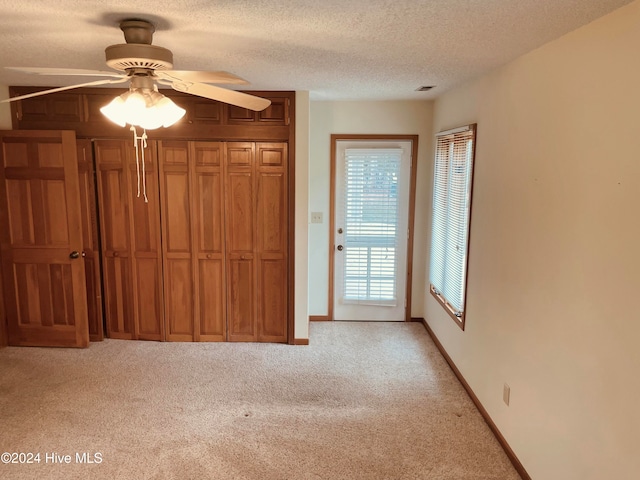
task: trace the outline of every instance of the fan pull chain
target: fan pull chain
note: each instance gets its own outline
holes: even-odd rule
[[[140,172],[139,163],[138,146],[137,142],[138,138],[137,133],[135,126],[131,125],[130,129],[133,133],[134,146],[136,154],[136,163],[137,185],[137,196],[139,199],[140,195]]]
[[[137,190],[137,197],[140,198],[140,158],[141,156],[142,171],[143,196],[146,204],[148,203],[148,199],[146,191],[146,181],[145,160],[145,156],[144,152],[147,147],[147,136],[146,131],[144,128],[142,136],[138,136],[136,128],[132,125],[130,129],[133,133],[134,144],[136,155]],[[138,140],[140,140],[140,149],[143,151],[139,154]]]
[[[142,166],[143,188],[143,194],[145,203],[148,203],[148,199],[146,189],[146,183],[145,160],[145,156],[144,152],[147,147],[147,135],[145,129],[143,129],[143,134],[141,138],[140,137],[142,149]]]

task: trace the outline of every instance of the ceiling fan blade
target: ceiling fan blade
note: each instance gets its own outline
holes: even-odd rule
[[[4,67],[7,69],[19,72],[42,75],[75,76],[103,76],[119,78],[127,76],[116,72],[103,71],[80,69],[52,68],[44,67]]]
[[[249,83],[249,82],[231,73],[223,71],[214,72],[200,71],[164,70],[155,70],[155,75],[161,78],[171,81],[181,81],[205,83],[224,84],[232,84],[245,85]]]
[[[271,103],[271,101],[260,97],[201,83],[185,83],[175,82],[171,85],[175,90],[203,97],[256,111],[261,111],[267,108]]]
[[[94,86],[106,84],[110,84],[121,83],[126,81],[129,79],[127,77],[115,80],[106,79],[69,86],[55,88],[23,95],[9,98],[9,99],[0,100],[0,103],[6,103],[10,102],[29,98],[58,92],[82,87]]]

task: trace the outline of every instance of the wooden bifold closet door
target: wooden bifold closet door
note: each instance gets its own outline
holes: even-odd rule
[[[228,142],[226,146],[225,158],[226,172],[225,192],[227,272],[228,340],[236,341],[286,342],[287,337],[286,321],[287,311],[287,268],[286,261],[287,223],[286,219],[287,191],[287,145],[282,143]]]
[[[161,210],[162,214],[162,250],[164,269],[164,311],[166,322],[166,339],[176,341],[222,341],[226,339],[226,307],[224,297],[224,238],[222,161],[223,153],[222,143],[215,142],[159,141]]]
[[[287,188],[286,177],[287,147],[284,143],[224,142],[159,141],[162,242],[164,273],[164,308],[167,340],[287,342],[287,279],[286,258],[287,224],[286,220]]]
[[[94,147],[97,173],[102,249],[105,321],[109,338],[164,340],[162,277],[160,230],[160,211],[158,201],[158,172],[154,144],[150,144],[145,156],[146,192],[149,202],[145,202],[143,197],[144,187],[142,169],[138,170],[132,142],[123,140],[95,140]],[[138,198],[138,185],[141,193]]]
[[[105,306],[108,332],[111,337],[179,341],[238,341],[283,342],[288,341],[287,320],[288,272],[287,267],[287,154],[287,143],[233,142],[166,140],[151,142],[146,158],[146,170],[148,203],[137,197],[135,152],[129,141],[95,141],[101,217]]]

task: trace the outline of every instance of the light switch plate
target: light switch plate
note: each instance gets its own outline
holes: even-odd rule
[[[311,223],[314,223],[319,224],[323,223],[323,213],[321,212],[311,212]]]

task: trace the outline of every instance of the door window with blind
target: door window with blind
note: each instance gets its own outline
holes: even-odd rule
[[[475,146],[476,124],[463,127],[436,134],[436,143],[433,197],[432,234],[430,260],[430,291],[460,327],[464,329],[467,267]]]
[[[384,304],[397,305],[396,278],[397,261],[398,197],[398,182],[402,153],[402,149],[346,149],[345,154],[344,225],[344,248],[345,266],[343,272],[343,301],[347,303]]]

